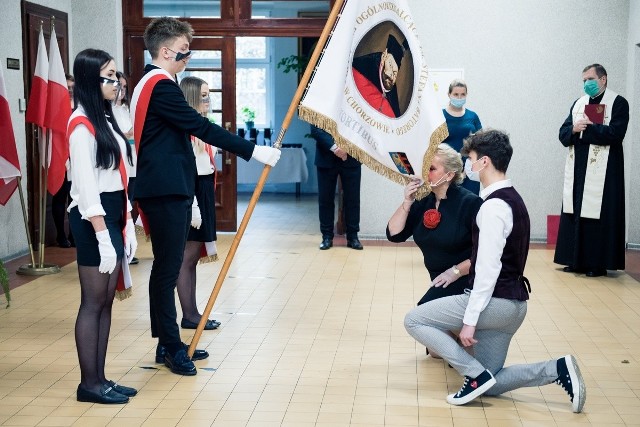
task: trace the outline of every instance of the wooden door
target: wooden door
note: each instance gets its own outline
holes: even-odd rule
[[[25,99],[29,99],[35,69],[40,29],[42,26],[47,52],[49,49],[52,20],[55,16],[55,30],[65,72],[70,73],[69,58],[68,27],[68,18],[66,13],[29,2],[23,1],[22,5],[23,39],[23,55],[25,90]],[[29,221],[28,225],[34,250],[39,247],[39,233],[40,225],[38,220],[40,216],[39,201],[41,196],[39,185],[40,166],[41,162],[38,147],[37,129],[34,125],[26,123],[27,163],[27,198]],[[55,242],[55,228],[50,214],[47,214],[45,243],[50,244]],[[50,212],[50,196],[47,205],[47,212]]]
[[[236,115],[235,72],[235,37],[195,37],[189,47],[195,52],[182,76],[194,75],[208,82],[212,97],[212,113],[218,125],[222,126],[231,132],[235,132]],[[215,196],[216,204],[216,226],[218,231],[237,231],[237,214],[236,155],[222,150],[218,150],[216,158],[217,167]],[[126,60],[129,74],[131,78],[132,87],[142,78],[144,66],[150,61],[149,53],[145,51],[144,43],[141,36],[129,36],[126,41],[125,51],[131,52],[131,56]]]

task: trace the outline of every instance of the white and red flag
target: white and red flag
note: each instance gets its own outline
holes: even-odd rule
[[[47,91],[47,105],[45,117],[45,127],[51,130],[51,157],[49,168],[47,186],[49,193],[54,194],[59,190],[63,183],[66,171],[66,165],[69,155],[69,148],[66,139],[67,124],[71,114],[70,99],[61,56],[54,28],[52,30],[49,51],[50,55]]]
[[[10,113],[10,108],[3,73],[2,65],[0,63],[0,204],[4,206],[16,190],[18,183],[17,177],[21,176],[16,144]]]
[[[381,1],[377,0],[347,0],[330,39],[326,45],[306,93],[299,106],[299,117],[325,130],[333,136],[338,146],[379,174],[404,185],[413,176],[426,177],[437,146],[449,135],[442,111],[437,102],[433,87],[429,80],[429,73],[416,27],[420,18],[411,14],[406,0]],[[420,192],[422,197],[428,190],[428,186],[423,186]]]
[[[45,115],[47,103],[47,90],[49,70],[49,62],[42,29],[40,30],[35,72],[32,82],[31,90],[25,118],[27,123],[33,123],[42,128],[45,128]]]

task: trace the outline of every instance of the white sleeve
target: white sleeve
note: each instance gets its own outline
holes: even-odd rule
[[[97,180],[95,164],[96,162],[96,141],[94,137],[84,125],[78,125],[74,130],[70,136],[69,141],[70,146],[71,176],[72,185],[77,189],[78,197],[78,208],[82,218],[87,219],[94,216],[102,216],[106,215],[100,200],[100,193]]]
[[[501,199],[489,199],[482,204],[476,219],[479,230],[478,245],[474,281],[463,321],[465,325],[475,326],[481,313],[487,306],[491,298],[502,267],[501,260],[507,238],[513,229],[513,214],[509,205]]]

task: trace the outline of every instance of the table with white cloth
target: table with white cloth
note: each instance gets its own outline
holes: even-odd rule
[[[296,148],[282,148],[280,160],[271,170],[266,182],[267,184],[296,183],[296,196],[300,197],[300,184],[307,181],[308,177],[307,158],[303,148],[294,147]],[[253,159],[247,162],[239,160],[237,164],[237,184],[257,184],[265,165]]]

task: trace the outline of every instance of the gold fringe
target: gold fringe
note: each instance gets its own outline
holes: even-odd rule
[[[131,286],[123,291],[120,291],[116,290],[115,297],[119,300],[121,301],[130,297],[133,295],[133,289]]]
[[[215,255],[205,256],[200,258],[198,263],[201,264],[212,262],[215,262],[219,259],[217,254],[213,254]]]
[[[299,118],[317,126],[326,131],[332,135],[336,144],[343,150],[363,164],[364,164],[375,172],[395,182],[404,186],[408,184],[411,178],[393,170],[376,160],[363,150],[340,135],[337,130],[337,125],[335,120],[305,106],[299,104],[298,109]],[[428,176],[430,166],[438,146],[448,135],[448,130],[446,123],[442,123],[430,136],[429,145],[424,157],[422,167],[422,177]],[[416,199],[420,200],[430,194],[431,190],[430,185],[422,185],[416,193]]]

